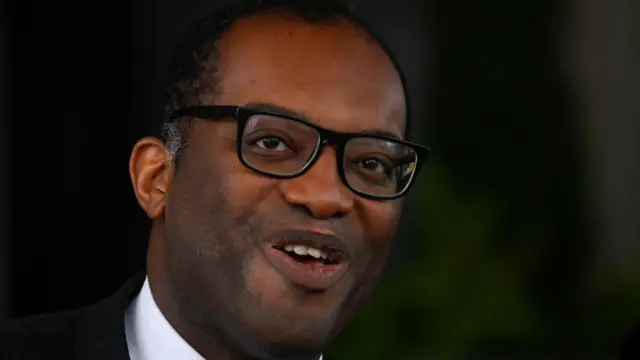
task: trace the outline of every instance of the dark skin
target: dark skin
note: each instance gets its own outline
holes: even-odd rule
[[[346,188],[337,176],[335,150],[327,147],[312,169],[300,177],[288,180],[276,180],[255,173],[239,163],[235,149],[237,123],[232,119],[217,121],[194,119],[188,133],[188,145],[176,170],[162,140],[144,137],[134,147],[130,162],[130,173],[138,201],[152,221],[147,271],[153,295],[164,315],[181,336],[206,358],[223,359],[286,358],[317,359],[330,340],[347,324],[375,285],[384,266],[401,211],[401,200],[379,201],[364,199]],[[339,131],[380,130],[402,137],[405,125],[405,108],[402,85],[396,70],[382,49],[361,30],[343,20],[333,24],[310,24],[285,13],[271,12],[251,16],[237,21],[219,43],[220,55],[217,74],[204,72],[199,97],[191,100],[200,104],[245,105],[258,102],[277,105],[304,115],[309,120],[327,128]],[[347,272],[334,286],[322,291],[310,291],[292,283],[269,264],[258,249],[263,240],[275,231],[289,228],[336,234],[347,241],[354,254]],[[216,93],[207,87],[214,75],[219,82]]]

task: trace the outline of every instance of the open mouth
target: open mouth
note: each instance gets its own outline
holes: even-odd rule
[[[283,253],[299,263],[313,265],[337,265],[341,263],[343,259],[342,251],[326,246],[318,246],[288,243],[280,243],[274,245],[273,248]]]
[[[267,240],[267,246],[263,247],[266,257],[278,272],[291,282],[299,287],[321,292],[337,284],[349,270],[351,262],[351,252],[345,240],[337,236],[321,234],[317,232],[291,229],[287,229],[272,233]]]

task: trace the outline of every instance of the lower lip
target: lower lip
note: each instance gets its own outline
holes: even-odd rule
[[[336,284],[342,277],[345,273],[348,267],[345,263],[327,265],[320,262],[303,263],[295,260],[284,252],[269,246],[266,250],[267,259],[277,270],[295,284],[313,290],[325,290]]]

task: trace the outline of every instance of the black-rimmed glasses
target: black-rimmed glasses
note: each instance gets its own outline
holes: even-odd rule
[[[233,118],[238,122],[237,151],[240,162],[251,170],[268,177],[287,179],[298,177],[311,168],[327,145],[335,148],[337,161],[337,170],[340,178],[347,187],[359,195],[373,200],[388,200],[401,197],[407,192],[430,151],[427,147],[388,136],[364,133],[347,133],[330,130],[298,118],[273,112],[237,106],[196,106],[175,110],[172,115],[173,120],[183,117],[192,117],[210,120]]]

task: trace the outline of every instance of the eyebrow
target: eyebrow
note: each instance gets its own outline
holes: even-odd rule
[[[311,122],[310,116],[302,112],[286,107],[272,103],[258,102],[248,102],[245,106],[252,109],[270,112],[292,117]],[[350,133],[360,133],[364,134],[382,136],[400,140],[402,140],[402,137],[387,130],[366,128],[367,129],[360,129],[356,131],[350,131]]]
[[[374,135],[387,137],[395,139],[402,140],[402,137],[398,135],[388,131],[375,129],[369,129],[362,129],[356,132],[370,135]]]

